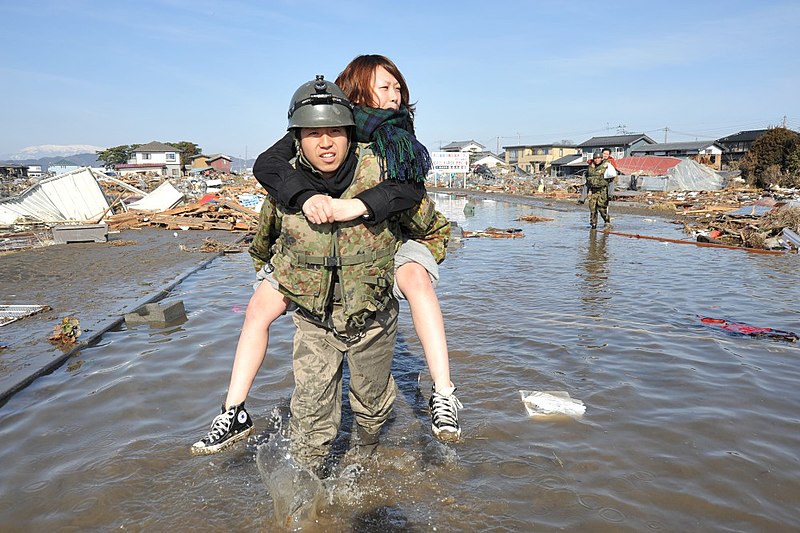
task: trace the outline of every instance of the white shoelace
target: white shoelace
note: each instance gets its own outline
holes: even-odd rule
[[[454,394],[447,396],[437,393],[433,393],[431,411],[434,424],[440,428],[445,427],[458,428],[458,421],[457,410],[464,407]]]
[[[210,442],[215,441],[227,432],[230,428],[235,415],[235,409],[229,409],[229,410],[216,416],[212,423],[212,427],[208,434],[207,439]]]

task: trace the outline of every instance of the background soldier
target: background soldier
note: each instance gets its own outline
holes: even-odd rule
[[[603,219],[607,226],[611,220],[608,214],[608,182],[605,176],[607,168],[611,164],[607,161],[604,161],[601,152],[595,152],[588,168],[587,175],[588,199],[590,211],[590,220],[591,228],[595,229],[597,225],[598,212]]]

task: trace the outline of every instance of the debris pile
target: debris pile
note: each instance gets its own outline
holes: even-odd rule
[[[253,232],[257,226],[259,213],[252,209],[244,207],[235,201],[214,196],[214,197],[156,213],[137,211],[132,209],[126,212],[109,216],[105,219],[111,228],[122,229],[149,227],[160,227],[172,230],[219,230]]]
[[[797,251],[800,246],[798,235],[800,231],[800,201],[780,202],[770,198],[762,198],[755,203],[739,209],[719,212],[712,216],[709,211],[707,216],[703,216],[684,222],[684,231],[697,237],[698,241],[759,249],[774,250],[780,249]]]
[[[212,238],[205,238],[203,244],[197,247],[188,247],[182,244],[180,245],[180,249],[187,252],[210,253],[217,253],[221,252],[227,254],[240,253],[249,246],[249,242],[245,241],[240,241],[233,243],[224,243]]]

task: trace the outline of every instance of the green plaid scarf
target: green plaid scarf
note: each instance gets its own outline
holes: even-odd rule
[[[413,125],[407,107],[396,110],[357,106],[353,109],[356,128],[356,141],[370,143],[378,158],[383,178],[401,182],[424,182],[426,176],[431,167],[431,160],[428,151],[414,136]]]

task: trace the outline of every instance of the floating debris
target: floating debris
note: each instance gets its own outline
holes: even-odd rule
[[[533,215],[523,215],[516,219],[517,221],[534,222],[532,223],[543,222],[547,222],[552,221],[555,219]]]
[[[70,345],[76,343],[78,338],[81,334],[79,319],[75,317],[67,317],[62,320],[61,324],[55,326],[53,334],[48,338],[53,344]]]
[[[529,416],[565,415],[578,418],[583,415],[586,409],[584,403],[580,400],[571,398],[568,392],[564,391],[534,391],[520,390],[521,399]]]
[[[800,338],[796,333],[765,327],[756,327],[740,322],[731,321],[724,319],[708,317],[697,315],[702,324],[721,329],[727,332],[744,336],[757,337],[762,337],[791,342],[797,342]]]
[[[46,305],[0,305],[0,327],[4,326],[21,319],[44,311],[50,310],[50,307]]]
[[[470,238],[485,237],[488,238],[525,238],[521,228],[510,228],[502,229],[490,227],[482,231],[476,232],[463,231],[463,238]]]

